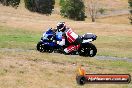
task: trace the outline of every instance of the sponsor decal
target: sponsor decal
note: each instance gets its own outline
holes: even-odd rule
[[[128,74],[86,74],[86,73],[85,69],[80,67],[79,70],[79,74],[77,74],[76,79],[76,80],[79,85],[83,85],[87,83],[88,84],[96,84],[94,83],[103,84],[127,84],[131,82],[131,76]]]

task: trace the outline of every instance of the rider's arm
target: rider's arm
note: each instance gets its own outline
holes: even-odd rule
[[[65,39],[66,38],[62,37],[62,41],[57,41],[57,45],[58,44],[61,46],[65,45]]]

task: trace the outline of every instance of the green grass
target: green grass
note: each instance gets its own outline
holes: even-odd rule
[[[42,33],[39,30],[38,32],[32,31],[21,29],[14,28],[8,27],[0,26],[0,48],[17,48],[29,50],[30,49],[36,49],[36,45],[37,43],[40,39]],[[96,46],[98,50],[97,56],[98,55],[102,56],[106,56],[123,57],[132,58],[132,53],[131,55],[132,47],[132,36],[130,35],[120,35],[106,36],[100,35],[102,36],[98,36],[97,40],[93,42]]]
[[[111,36],[99,36],[97,40],[96,39],[95,44],[97,47],[98,51],[98,55],[110,56],[119,57],[123,57],[132,58],[132,52],[131,54],[132,48],[132,36],[130,35],[123,35],[125,36],[119,35],[115,35]]]
[[[95,59],[95,58],[75,56],[66,55],[53,53],[49,54],[50,53],[41,53],[36,50],[36,45],[38,41],[39,41],[42,33],[40,31],[31,31],[24,29],[5,26],[0,26],[0,88],[105,88],[118,88],[131,88],[132,86],[132,82],[129,84],[87,84],[83,86],[80,86],[76,84],[76,80],[75,79],[78,67],[82,64],[86,70],[87,73],[104,74],[119,74],[117,73],[124,74],[128,74],[132,75],[132,66],[131,62],[123,61],[100,60]],[[98,51],[97,55],[106,56],[123,57],[132,58],[132,53],[131,55],[132,47],[132,37],[131,35],[123,34],[121,30],[116,36],[115,34],[111,34],[119,28],[120,30],[120,27],[108,27],[108,32],[105,27],[99,28],[97,31],[95,27],[88,26],[84,27],[84,29],[80,30],[84,25],[80,25],[79,31],[75,29],[79,28],[76,24],[72,26],[77,26],[74,30],[79,32],[77,33],[86,33],[87,31],[91,31],[97,33],[98,37],[96,41],[92,42],[97,46]],[[100,27],[102,25],[96,25],[96,24],[92,26],[98,26]],[[21,7],[23,8],[24,3],[22,1],[22,5]],[[106,34],[102,34],[105,30]],[[85,30],[86,28],[91,29],[89,30]],[[125,29],[128,31],[128,28]],[[113,23],[113,18],[112,21]],[[103,22],[106,23],[108,22]]]
[[[80,86],[76,84],[76,80],[75,79],[77,71],[77,68],[81,65],[83,65],[88,73],[105,74],[110,74],[110,73],[114,74],[119,73],[124,74],[124,73],[132,75],[132,66],[131,62],[121,61],[97,60],[93,58],[76,56],[65,55],[61,54],[51,53],[52,54],[46,53],[41,53],[36,50],[35,50],[37,42],[38,42],[40,38],[42,33],[38,31],[39,32],[27,31],[27,30],[10,27],[0,26],[0,78],[0,87],[3,88],[17,88],[21,87],[22,88],[63,88],[88,88],[86,87],[93,88],[102,88],[105,86],[104,85],[96,84],[87,84],[83,86]],[[124,52],[125,57],[131,50],[131,37],[129,36],[98,36],[98,38],[94,43],[97,47],[98,51],[98,55],[108,55],[112,56],[117,50],[117,55],[119,58],[121,54],[119,52],[123,53],[123,48],[120,49],[120,47],[124,47],[124,49],[128,49],[128,52]],[[132,84],[122,84],[118,85],[114,84],[105,84],[106,88],[127,88],[131,87]],[[12,48],[8,50],[1,49],[4,48]],[[122,43],[117,43],[120,41]]]
[[[41,33],[33,33],[35,32],[28,31],[21,29],[14,28],[6,27],[1,26],[0,29],[0,48],[16,48],[29,49],[33,49],[36,47],[33,45],[37,44],[37,43],[39,40],[41,35],[39,34]]]

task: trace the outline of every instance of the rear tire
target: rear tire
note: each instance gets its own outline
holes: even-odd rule
[[[96,55],[97,51],[96,46],[91,43],[84,43],[84,45],[83,43],[78,51],[80,56],[85,56],[85,57],[89,56],[90,57],[94,57]]]
[[[97,50],[96,46],[91,43],[90,44],[89,51],[89,55],[90,57],[94,57],[96,55],[97,51]]]

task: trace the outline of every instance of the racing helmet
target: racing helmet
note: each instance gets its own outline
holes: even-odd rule
[[[66,28],[65,22],[59,22],[57,25],[57,30],[60,31],[64,32]]]

